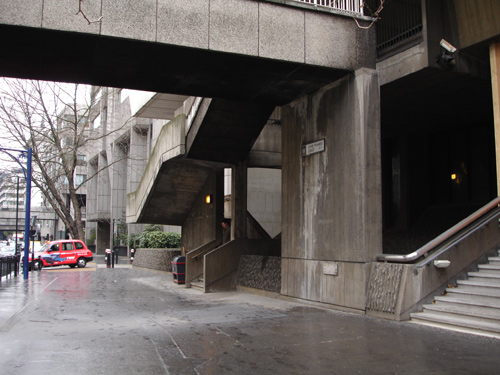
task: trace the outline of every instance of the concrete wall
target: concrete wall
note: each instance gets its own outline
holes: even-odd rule
[[[237,280],[237,286],[263,290],[279,293],[281,288],[281,257],[274,257],[254,255],[242,255],[239,264]]]
[[[332,304],[349,308],[364,310],[370,263],[382,251],[380,133],[379,93],[377,73],[371,70],[360,70],[345,78],[283,108],[283,206],[282,263],[282,294],[289,296]],[[323,139],[325,143],[324,151],[307,156],[301,156],[301,146]]]
[[[483,0],[479,1],[461,0],[452,0],[453,5],[454,5],[459,36],[459,43],[456,47],[460,48],[465,48],[477,43],[486,41],[491,38],[500,34],[500,24],[498,21],[498,14],[500,14],[500,2],[497,0]]]
[[[208,178],[202,190],[182,226],[182,248],[186,253],[216,239],[222,240],[222,231],[221,222],[223,214],[223,170],[216,170]],[[207,194],[211,194],[215,199],[213,203],[209,204],[205,204],[205,198]]]
[[[247,204],[247,209],[272,238],[281,233],[281,169],[248,168],[248,175]]]
[[[138,248],[135,253],[134,259],[133,266],[168,272],[172,272],[171,262],[174,257],[181,254],[181,249],[150,249]]]

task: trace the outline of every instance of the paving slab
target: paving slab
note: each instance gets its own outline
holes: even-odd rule
[[[498,374],[500,366],[500,340],[403,322],[394,322],[243,292],[205,294],[174,283],[171,274],[127,267],[105,268],[93,262],[83,269],[55,268],[32,273],[27,281],[20,277],[1,281],[0,290],[0,372],[7,375],[38,374],[64,375],[69,374],[191,374],[198,375],[221,374],[451,374]]]

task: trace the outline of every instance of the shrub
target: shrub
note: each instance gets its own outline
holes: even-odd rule
[[[156,230],[154,231],[144,231],[139,237],[139,243],[138,247],[145,248],[180,248],[181,235],[177,233],[167,233],[160,231]]]

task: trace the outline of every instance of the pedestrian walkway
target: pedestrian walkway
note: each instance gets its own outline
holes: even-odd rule
[[[360,315],[339,312],[241,292],[204,294],[174,283],[170,274],[127,267],[106,268],[92,261],[84,269],[54,268],[31,273],[29,280],[14,278],[1,283],[0,291],[0,372],[7,375],[42,374],[60,375],[65,374],[192,374],[197,375],[220,374],[315,374],[498,374],[500,366],[500,340],[401,322],[386,321]]]

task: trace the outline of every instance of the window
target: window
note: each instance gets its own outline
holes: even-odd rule
[[[78,155],[77,156],[77,165],[81,166],[85,166],[86,164],[86,155],[80,154]]]
[[[75,248],[78,249],[82,249],[84,248],[83,244],[79,242],[75,242]]]
[[[81,186],[81,185],[85,186],[86,184],[87,175],[83,174],[76,174],[75,179],[75,186]]]
[[[63,246],[63,250],[67,251],[70,250],[74,250],[74,248],[73,243],[69,242],[71,243],[63,243],[62,246]]]

